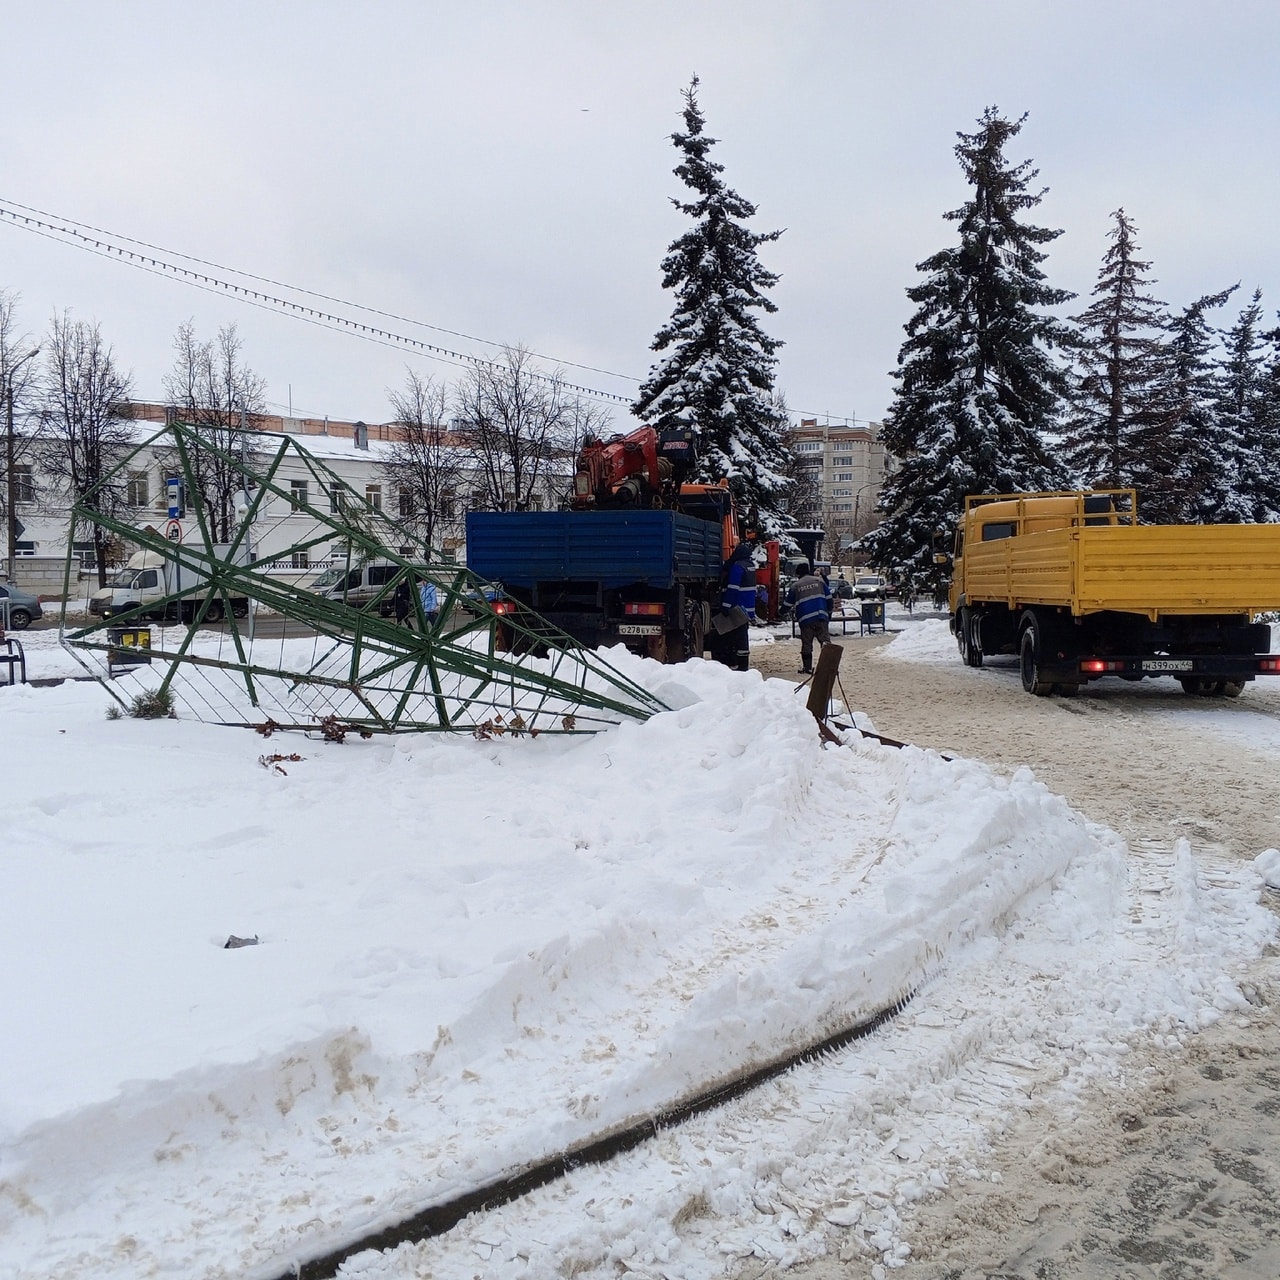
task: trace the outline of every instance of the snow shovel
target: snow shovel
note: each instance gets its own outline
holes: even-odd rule
[[[721,635],[749,624],[750,620],[745,610],[739,606],[733,606],[731,609],[713,614],[711,620],[711,624],[716,633]]]

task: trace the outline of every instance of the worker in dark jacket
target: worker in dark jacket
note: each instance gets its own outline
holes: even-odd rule
[[[725,565],[724,573],[725,583],[721,600],[721,610],[726,613],[738,606],[746,614],[746,621],[721,636],[721,644],[730,656],[729,665],[738,670],[749,670],[749,629],[755,614],[756,589],[752,542],[744,541],[738,544]]]
[[[403,577],[396,585],[393,596],[393,608],[396,625],[410,625],[409,620],[411,609],[411,596],[410,587],[407,577]]]
[[[798,625],[801,642],[801,673],[812,673],[812,652],[815,638],[822,645],[830,644],[829,623],[831,612],[831,590],[826,578],[816,574],[811,562],[792,588],[795,618]]]

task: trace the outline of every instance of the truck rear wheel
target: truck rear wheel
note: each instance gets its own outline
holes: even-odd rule
[[[695,602],[690,614],[685,633],[685,658],[696,657],[701,659],[706,647],[706,624],[704,606],[699,602]]]
[[[980,617],[976,612],[966,607],[961,607],[957,613],[955,627],[958,645],[962,659],[967,666],[977,668],[983,665],[983,654],[980,642]]]
[[[1039,668],[1043,651],[1040,625],[1034,614],[1028,613],[1024,619],[1019,649],[1019,663],[1021,680],[1024,690],[1035,696],[1048,696],[1054,692],[1054,684],[1043,679]]]
[[[221,600],[211,600],[208,605],[204,620],[209,623],[218,623],[222,621],[224,616],[224,609]]]

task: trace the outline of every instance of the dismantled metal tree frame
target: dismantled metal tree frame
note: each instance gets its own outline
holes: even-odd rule
[[[93,524],[159,558],[165,594],[73,630],[63,609],[61,643],[125,707],[138,692],[166,693],[198,720],[259,728],[373,732],[468,731],[483,735],[586,731],[665,710],[661,702],[576,641],[527,611],[509,615],[468,570],[392,550],[415,540],[291,437],[257,432],[247,438],[250,455],[223,450],[198,428],[177,422],[155,432],[74,506],[63,591],[70,599],[75,532]],[[153,527],[139,527],[116,515],[103,495],[121,489],[139,454],[161,451],[185,486],[185,541],[171,541]],[[289,569],[321,545],[345,549],[335,568],[354,570],[373,562],[390,566],[372,601],[329,600],[270,573],[274,565]],[[217,542],[212,515],[201,500],[197,477],[212,459],[243,478],[237,525],[228,544]],[[309,518],[310,537],[266,558],[251,560],[251,542],[298,513]],[[410,627],[389,616],[397,586],[409,580]],[[435,583],[439,614],[430,622],[416,584]],[[122,644],[144,626],[152,631],[146,650]],[[328,511],[310,504],[303,493],[323,493]],[[220,619],[219,630],[200,626]]]

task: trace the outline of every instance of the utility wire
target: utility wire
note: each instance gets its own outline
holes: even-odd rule
[[[0,209],[5,216],[15,217],[11,210],[18,210],[44,218],[57,218],[69,228],[80,228],[122,243],[133,245],[232,275],[359,311],[488,346],[502,348],[504,343],[478,337],[301,287],[159,246],[66,217],[0,198],[0,205],[8,205],[10,209]],[[530,352],[535,358],[637,383],[640,379],[605,369]]]
[[[266,310],[282,312],[324,328],[353,334],[373,343],[397,349],[408,348],[434,359],[459,362],[498,373],[502,367],[493,361],[426,342],[247,287],[102,240],[79,229],[80,224],[68,223],[61,225],[47,221],[31,212],[19,212],[24,206],[9,207],[0,200],[0,217],[34,234],[130,265],[145,272],[181,281],[209,292],[226,294]],[[570,383],[530,369],[530,376],[592,399],[630,405],[628,398],[575,383]]]
[[[351,333],[366,340],[395,349],[407,347],[441,362],[461,362],[492,370],[499,368],[494,362],[387,331],[277,297],[174,264],[151,255],[160,254],[327,303],[500,349],[504,344],[248,272],[160,246],[0,197],[0,217],[19,227],[97,255],[116,259],[152,274],[177,279],[208,292],[230,294],[261,309],[279,311],[330,330]],[[640,385],[641,379],[614,371],[530,352],[531,357]],[[565,388],[595,399],[629,405],[629,398],[575,384],[560,382]],[[853,416],[796,410],[802,417],[831,418],[854,425],[860,420]],[[122,243],[151,251],[149,256],[119,247]],[[533,376],[549,382],[558,380],[534,372]]]

